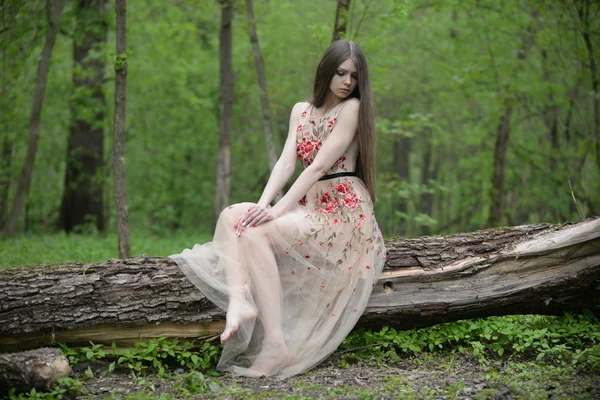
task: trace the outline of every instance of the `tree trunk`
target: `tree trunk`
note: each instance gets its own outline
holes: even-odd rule
[[[126,100],[127,66],[126,25],[126,0],[116,0],[116,44],[115,79],[115,104],[114,127],[113,154],[114,184],[117,224],[119,257],[122,259],[131,257],[130,240],[128,217],[126,189],[125,144]]]
[[[66,232],[70,232],[79,225],[92,222],[100,232],[105,229],[103,191],[103,164],[104,152],[103,141],[104,133],[105,101],[103,91],[103,84],[105,64],[105,45],[107,38],[107,25],[106,0],[78,0],[76,6],[76,25],[74,35],[74,69],[73,73],[74,93],[70,101],[73,120],[70,129],[67,150],[67,163],[64,189],[60,212],[60,225]]]
[[[8,395],[8,391],[12,388],[16,388],[16,394],[28,392],[33,388],[39,391],[45,391],[60,378],[68,377],[72,371],[68,361],[66,357],[62,355],[60,350],[56,348],[45,348],[25,352],[10,354],[0,354],[0,396]]]
[[[583,26],[582,34],[588,55],[591,81],[593,105],[594,121],[593,134],[595,142],[596,162],[599,169],[600,169],[600,94],[598,91],[598,74],[596,60],[593,45],[590,34],[591,28],[589,21],[590,13],[590,0],[583,0],[578,8],[578,14]]]
[[[15,233],[18,221],[24,206],[29,191],[31,180],[38,144],[41,114],[45,95],[45,91],[52,52],[55,43],[61,15],[64,4],[64,0],[55,0],[51,6],[51,0],[47,0],[47,10],[51,10],[51,15],[48,16],[49,25],[41,55],[37,73],[36,86],[30,118],[29,125],[29,129],[28,146],[22,170],[19,179],[11,210],[4,228],[4,236],[11,236]]]
[[[0,155],[0,227],[4,227],[7,215],[6,216],[6,211],[8,203],[8,198],[10,186],[10,170],[12,158],[12,142],[5,131],[5,135],[2,142],[2,149]]]
[[[491,195],[492,203],[488,218],[488,226],[497,226],[501,224],[503,219],[505,202],[504,181],[506,158],[510,133],[511,116],[513,108],[513,101],[505,93],[504,104],[504,109],[497,131],[494,158],[494,170],[492,180]],[[532,20],[525,33],[522,37],[521,44],[516,56],[520,60],[520,64],[511,72],[513,76],[516,71],[527,58],[534,43],[535,35],[538,29],[538,24],[539,12],[535,11],[531,15]]]
[[[388,259],[386,267],[375,287],[366,312],[357,326],[378,329],[384,326],[404,329],[427,326],[460,319],[498,315],[535,313],[553,315],[580,311],[585,307],[598,314],[600,292],[596,288],[600,275],[600,217],[573,224],[556,225],[542,224],[495,229],[444,236],[390,239],[386,241]],[[224,325],[224,313],[209,302],[170,259],[141,257],[122,261],[114,260],[98,264],[73,263],[58,265],[42,265],[4,269],[0,270],[0,350],[25,349],[56,342],[73,344],[100,343],[130,345],[139,340],[162,336],[191,338],[216,336]]]
[[[431,128],[425,128],[425,131],[422,136],[424,143],[423,163],[421,173],[421,181],[422,189],[425,188],[421,195],[420,206],[420,212],[432,218],[433,212],[433,203],[434,197],[430,183],[433,179],[434,182],[437,178],[439,162],[434,162],[432,166],[432,160],[434,148]],[[429,235],[431,228],[429,225],[422,225],[420,228],[422,235]]]
[[[10,170],[12,158],[12,140],[4,128],[1,135],[2,143],[2,147],[0,155],[0,229],[4,229],[10,187]],[[8,110],[10,102],[8,96],[10,88],[7,76],[7,69],[8,59],[6,46],[2,44],[2,74],[2,85],[0,88],[0,107],[4,110]],[[6,26],[7,22],[6,17],[7,12],[6,7],[5,0],[0,0],[1,18],[1,22],[2,26]],[[4,123],[6,117],[4,114],[0,119],[0,123]]]
[[[249,25],[250,41],[252,46],[260,92],[260,100],[263,113],[263,119],[269,164],[269,169],[272,170],[277,162],[277,152],[276,152],[268,96],[267,85],[262,56],[260,50],[259,42],[256,30],[256,25],[254,16],[252,0],[246,0],[247,15]]]
[[[393,162],[394,170],[402,182],[410,183],[410,156],[412,148],[412,138],[404,135],[400,132],[396,132],[395,139],[393,145]],[[406,219],[401,217],[398,221],[395,231],[396,234],[401,235],[405,234],[408,230],[406,228]],[[400,198],[396,207],[401,214],[406,214],[408,210],[407,205],[407,199]]]
[[[492,205],[488,219],[488,226],[496,226],[500,224],[502,220],[504,211],[504,181],[506,158],[510,133],[510,122],[512,111],[510,104],[510,100],[506,100],[504,112],[500,119],[496,135],[496,139],[494,155],[494,171],[492,181],[492,191],[491,193]]]
[[[542,63],[542,80],[545,84],[549,85],[548,90],[548,104],[543,108],[541,117],[548,131],[548,137],[550,144],[550,148],[548,164],[550,175],[554,175],[558,165],[561,165],[561,152],[559,146],[559,106],[555,101],[553,90],[550,86],[551,81],[550,70],[548,64],[548,54],[546,49],[541,49]],[[554,220],[561,220],[560,210],[555,209],[551,211]]]
[[[219,0],[222,8],[220,39],[220,83],[219,128],[220,132],[219,143],[219,150],[217,163],[216,194],[214,210],[214,226],[223,209],[229,205],[231,162],[231,145],[230,147],[233,110],[234,82],[234,78],[232,66],[232,36],[233,0]]]
[[[337,4],[335,20],[334,24],[333,37],[332,41],[338,40],[344,37],[346,33],[346,29],[348,18],[349,8],[350,4],[350,0],[337,0]]]
[[[542,119],[548,130],[548,135],[551,146],[550,158],[549,163],[550,172],[554,172],[558,163],[559,147],[558,122],[559,107],[556,103],[552,89],[549,88],[548,93],[548,105],[542,110]],[[548,58],[546,49],[541,49],[542,61],[542,81],[547,84],[550,84],[551,80],[550,73],[548,66]]]

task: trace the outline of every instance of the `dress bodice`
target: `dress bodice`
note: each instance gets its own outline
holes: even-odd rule
[[[344,104],[343,101],[323,116],[314,115],[314,106],[307,102],[303,108],[296,132],[297,153],[301,161],[303,169],[312,164],[322,145],[335,127],[338,119],[338,115]],[[351,143],[344,153],[331,167],[327,174],[342,172],[354,172],[358,153],[358,146],[356,137]]]

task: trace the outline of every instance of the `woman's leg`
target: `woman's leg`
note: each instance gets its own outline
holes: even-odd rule
[[[260,375],[267,375],[282,367],[290,357],[283,333],[282,318],[281,282],[273,245],[270,238],[274,229],[280,232],[289,223],[285,216],[276,220],[268,222],[257,227],[246,229],[242,235],[248,247],[243,252],[248,255],[249,271],[253,284],[255,298],[258,310],[258,315],[262,323],[264,330],[261,350],[250,369]],[[293,234],[293,230],[285,233]]]
[[[250,295],[250,285],[249,276],[246,264],[242,257],[240,237],[235,234],[236,229],[234,225],[250,204],[241,203],[231,206],[225,209],[221,214],[218,221],[215,236],[220,236],[223,240],[228,253],[228,259],[224,261],[224,268],[229,294],[229,301],[226,319],[226,326],[221,336],[221,340],[224,344],[236,333],[243,322],[253,320],[256,316],[256,310],[249,301]]]

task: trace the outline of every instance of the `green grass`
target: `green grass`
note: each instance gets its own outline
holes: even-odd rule
[[[58,233],[54,234],[23,236],[0,240],[0,268],[39,264],[50,264],[76,261],[83,262],[101,262],[113,258],[118,258],[117,239],[116,233],[100,234],[89,234],[87,235]],[[160,237],[132,231],[131,236],[132,255],[137,256],[143,254],[156,257],[163,257],[180,252],[185,248],[190,248],[197,243],[204,243],[211,240],[211,236],[204,233],[183,232],[181,231]]]

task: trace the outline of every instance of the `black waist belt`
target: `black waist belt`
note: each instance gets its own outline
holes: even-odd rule
[[[338,172],[340,173],[336,173],[322,176],[319,180],[319,181],[323,181],[341,177],[354,176],[354,177],[358,176],[356,172]]]

